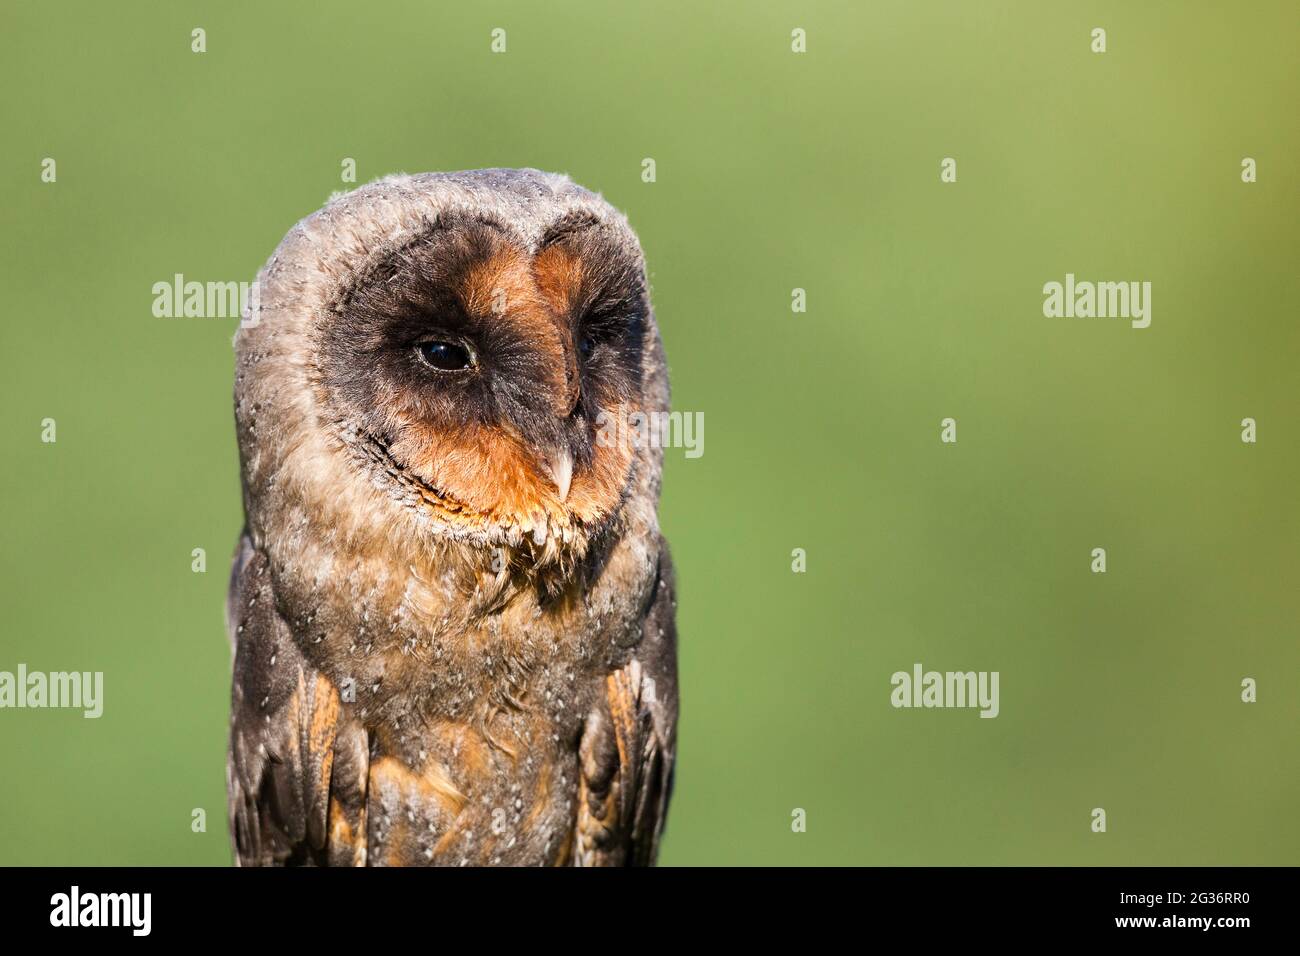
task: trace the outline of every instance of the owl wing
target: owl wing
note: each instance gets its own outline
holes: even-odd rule
[[[363,732],[342,720],[338,689],[304,660],[288,627],[276,610],[267,557],[253,547],[245,532],[235,558],[227,601],[227,625],[234,651],[231,728],[227,770],[229,823],[237,861],[240,866],[305,864],[360,865],[365,863],[365,789],[368,755]]]
[[[574,846],[574,864],[582,866],[653,865],[672,789],[678,707],[674,575],[667,545],[661,537],[657,581],[641,626],[641,638],[629,663],[609,674],[585,725],[579,749],[579,790]]]

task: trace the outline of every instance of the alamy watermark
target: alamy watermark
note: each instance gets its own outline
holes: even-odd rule
[[[999,713],[999,672],[948,672],[924,671],[922,664],[917,662],[910,673],[905,671],[895,672],[891,678],[891,705],[895,708],[980,708],[980,718],[996,718]]]
[[[1150,326],[1152,317],[1151,307],[1152,285],[1151,281],[1076,281],[1074,273],[1066,273],[1065,283],[1050,281],[1043,286],[1043,316],[1058,318],[1119,318],[1130,319],[1132,328],[1146,328]]]
[[[23,708],[82,709],[84,718],[99,718],[103,711],[103,672],[29,672],[25,663],[19,663],[16,672],[0,671],[0,708]]]
[[[82,893],[78,885],[73,885],[68,893],[56,893],[51,898],[50,925],[54,927],[130,927],[134,936],[148,936],[151,931],[151,892],[114,893]]]
[[[261,306],[260,282],[212,281],[202,282],[186,279],[182,273],[176,273],[170,281],[155,282],[151,288],[153,296],[152,313],[156,318],[240,318],[242,327],[252,327],[258,323]]]
[[[660,411],[610,414],[602,410],[596,417],[596,443],[604,447],[619,446],[634,448],[649,447],[685,449],[684,456],[689,459],[700,458],[704,452],[704,417],[702,412]]]

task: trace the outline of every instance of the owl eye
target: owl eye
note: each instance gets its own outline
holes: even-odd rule
[[[455,371],[467,369],[474,363],[469,350],[459,344],[443,341],[428,341],[416,346],[418,354],[423,362],[433,368],[443,371]]]
[[[578,344],[578,349],[582,357],[586,358],[590,356],[594,348],[594,343],[592,339],[589,335],[584,335],[580,340]]]

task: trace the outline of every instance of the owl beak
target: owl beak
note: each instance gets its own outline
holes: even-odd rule
[[[566,448],[559,448],[551,452],[547,459],[548,470],[556,486],[561,503],[566,500],[570,487],[572,475],[573,460],[571,452]]]

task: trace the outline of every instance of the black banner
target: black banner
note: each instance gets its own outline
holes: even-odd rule
[[[659,869],[620,874],[513,870],[290,872],[225,869],[45,869],[1,870],[8,885],[0,905],[7,937],[78,935],[81,941],[201,940],[210,933],[241,935],[259,947],[277,941],[329,941],[360,934],[379,944],[385,938],[489,932],[494,946],[505,935],[556,928],[556,943],[606,927],[615,932],[670,933],[701,925],[743,934],[789,923],[790,930],[843,928],[856,934],[922,931],[926,939],[1006,940],[1105,936],[1166,944],[1208,939],[1229,944],[1242,933],[1281,932],[1291,923],[1293,871],[1284,869],[784,869]]]

